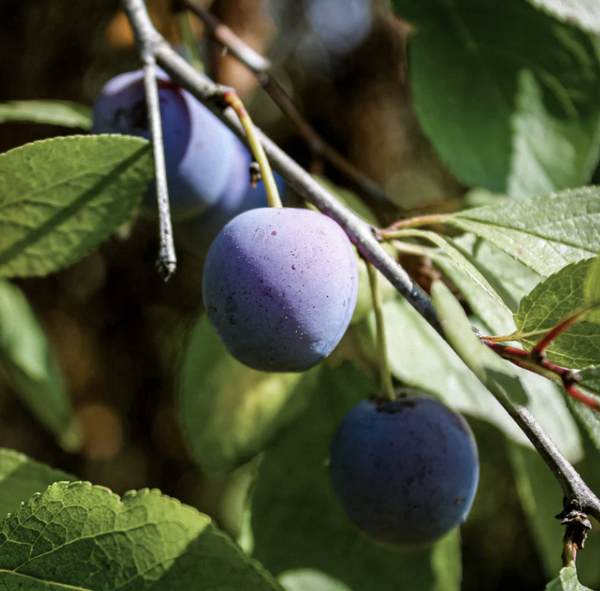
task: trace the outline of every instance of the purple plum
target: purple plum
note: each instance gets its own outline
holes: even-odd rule
[[[164,72],[159,72],[159,94],[171,211],[173,219],[188,219],[201,213],[215,204],[224,194],[230,182],[238,150],[245,149],[231,131],[214,115],[191,95],[170,81]],[[145,97],[143,72],[139,70],[116,76],[105,85],[94,106],[92,133],[118,133],[150,138]],[[152,181],[147,191],[144,208],[147,213],[156,213],[155,187]],[[249,185],[248,173],[245,177]]]
[[[205,263],[203,278],[203,299],[209,318],[218,335],[233,357],[252,368],[263,371],[297,372],[306,370],[317,364],[333,350],[344,334],[352,317],[357,295],[357,267],[354,249],[340,226],[324,215],[310,210],[287,208],[261,208],[244,212],[227,224],[211,245]]]
[[[472,432],[464,418],[433,397],[416,394],[412,390],[409,395],[390,401],[371,399],[362,401],[347,414],[338,427],[331,446],[329,471],[334,490],[350,520],[371,538],[386,545],[401,548],[421,547],[432,543],[464,521],[470,509],[476,492],[479,474],[478,451]]]

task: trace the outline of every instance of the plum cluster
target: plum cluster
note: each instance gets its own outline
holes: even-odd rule
[[[191,249],[202,251],[211,243],[205,261],[202,286],[204,305],[212,325],[233,358],[258,371],[299,372],[314,367],[335,348],[348,328],[357,302],[358,272],[355,250],[341,227],[324,215],[307,209],[267,208],[264,188],[251,188],[248,168],[252,159],[243,145],[210,111],[160,73],[159,91],[172,215],[185,223],[180,224],[181,236]],[[464,418],[430,396],[411,393],[390,401],[368,399],[354,407],[340,423],[331,447],[330,472],[333,488],[349,518],[372,539],[392,547],[416,547],[431,543],[461,523],[469,512],[478,483],[478,454],[474,438]],[[148,138],[149,134],[142,71],[116,76],[104,88],[95,105],[93,132],[131,134]],[[144,207],[150,213],[155,209],[154,183],[150,183]]]

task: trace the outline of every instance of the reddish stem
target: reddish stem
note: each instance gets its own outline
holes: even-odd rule
[[[580,310],[580,311],[563,320],[557,325],[546,333],[546,335],[532,348],[531,355],[535,357],[542,358],[547,348],[564,332],[579,322],[580,318],[587,310]]]
[[[600,402],[595,396],[586,393],[576,388],[575,385],[581,379],[578,373],[574,371],[539,357],[539,353],[535,354],[533,350],[531,352],[523,350],[482,339],[482,342],[489,347],[495,352],[515,365],[543,376],[548,377],[548,373],[553,374],[560,379],[567,394],[574,399],[579,401],[594,410],[600,412]]]

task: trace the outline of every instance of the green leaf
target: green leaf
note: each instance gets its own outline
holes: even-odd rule
[[[18,510],[20,503],[29,499],[34,493],[42,491],[52,484],[59,481],[71,481],[76,479],[72,476],[62,471],[53,469],[13,450],[0,449],[0,521],[10,512]]]
[[[447,222],[464,230],[475,234],[487,240],[539,274],[546,277],[558,271],[566,265],[596,256],[600,250],[600,187],[586,187],[518,201],[508,205],[490,206],[463,211],[450,217]]]
[[[459,237],[451,239],[454,246],[458,249],[478,268],[512,312],[516,312],[521,298],[531,292],[536,285],[541,281],[542,277],[489,242],[470,233],[466,233]],[[489,322],[487,317],[481,314],[476,305],[472,309],[494,330],[500,331],[493,319]],[[461,291],[471,304],[473,289]],[[499,311],[498,307],[494,307],[494,311]],[[454,280],[455,274],[450,276]],[[463,286],[465,281],[460,282]],[[512,316],[510,320],[512,326]]]
[[[461,358],[479,379],[494,395],[508,398],[518,403],[524,403],[528,400],[528,396],[519,379],[508,363],[480,342],[478,338],[473,332],[466,316],[460,304],[446,286],[439,280],[432,284],[432,296],[434,304],[440,316],[443,328],[449,342]]]
[[[439,245],[441,252],[431,256],[433,261],[453,282],[469,303],[473,311],[477,313],[486,323],[502,334],[510,333],[514,328],[514,323],[508,306],[501,297],[486,276],[487,271],[485,267],[477,262],[473,255],[459,246],[456,242],[451,239],[432,232],[418,231],[408,231],[407,235],[411,234],[417,237],[425,238]],[[513,298],[509,297],[509,302]]]
[[[527,0],[533,5],[554,15],[562,20],[576,25],[580,28],[597,34],[600,33],[600,12],[598,8],[597,0]]]
[[[584,586],[578,581],[576,568],[572,566],[568,567],[564,567],[561,569],[558,577],[546,586],[546,591],[594,591],[589,588]]]
[[[441,235],[431,231],[417,230],[406,230],[401,232],[403,236],[421,238],[429,241],[435,244],[481,291],[490,298],[501,308],[508,312],[508,308],[500,297],[484,276],[468,257],[455,247],[451,240]]]
[[[27,122],[49,124],[90,130],[92,126],[92,111],[89,107],[69,101],[31,101],[14,101],[6,103],[0,103],[0,123],[9,122]]]
[[[183,360],[180,379],[180,419],[193,456],[203,469],[210,472],[221,472],[228,471],[249,460],[264,449],[280,431],[296,418],[305,407],[320,370],[320,366],[304,373],[270,373],[253,370],[238,362],[228,353],[211,326],[207,316],[203,315],[193,329]]]
[[[529,295],[524,297],[515,316],[515,322],[519,332],[523,336],[518,339],[531,349],[544,334],[564,320],[585,307],[584,288],[588,274],[594,263],[593,259],[569,265],[539,284]],[[600,364],[600,326],[584,319],[562,333],[546,351],[549,359],[563,366],[571,368],[583,368],[590,365]]]
[[[0,367],[14,391],[19,395],[40,421],[57,439],[60,445],[67,450],[73,451],[78,448],[81,442],[81,433],[74,414],[69,394],[66,390],[60,371],[52,350],[25,296],[18,287],[5,280],[0,280]]]
[[[386,345],[392,374],[401,382],[434,394],[450,407],[493,424],[512,440],[520,444],[530,446],[529,441],[513,420],[450,346],[402,297],[384,305],[383,310],[386,327]],[[559,387],[549,380],[518,368],[511,368],[518,376],[529,397],[528,407],[565,455],[573,462],[581,457],[581,445],[576,425],[567,408],[564,397]],[[361,343],[366,354],[376,363],[377,358],[374,317],[360,327]]]
[[[420,122],[442,158],[465,183],[512,196],[525,197],[581,185],[588,181],[597,161],[600,112],[600,66],[594,38],[586,33],[536,9],[522,0],[480,3],[475,0],[422,0],[392,0],[396,15],[415,23],[416,31],[410,42],[410,84]]]
[[[32,591],[51,589],[105,590],[162,589],[213,591],[228,589],[243,589],[249,591],[275,590],[280,588],[267,572],[246,556],[230,539],[215,528],[208,517],[152,489],[126,493],[122,500],[107,489],[80,482],[53,484],[45,493],[35,495],[16,512],[5,520],[0,536],[0,581],[7,590],[28,589]]]
[[[350,589],[354,591],[428,591],[459,590],[461,563],[458,532],[454,531],[430,549],[406,552],[392,551],[375,544],[357,530],[346,517],[330,485],[327,467],[330,443],[339,421],[359,401],[377,390],[376,384],[348,363],[334,369],[325,368],[309,409],[264,455],[254,487],[250,506],[252,531],[254,538],[254,555],[274,574],[287,582],[289,570],[308,569],[320,572],[328,583],[327,591]],[[313,589],[309,584],[303,589]]]
[[[0,155],[0,276],[31,276],[44,275],[71,264],[95,248],[132,214],[153,175],[152,157],[148,142],[144,139],[116,135],[108,136],[72,136],[35,142]]]

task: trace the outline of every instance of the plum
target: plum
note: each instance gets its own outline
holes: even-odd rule
[[[222,122],[190,94],[170,81],[164,72],[160,71],[158,75],[160,102],[168,184],[170,195],[171,213],[174,219],[186,219],[197,215],[211,207],[222,197],[231,181],[237,153],[240,149],[245,150],[242,144]],[[143,72],[139,70],[119,75],[109,81],[102,90],[94,105],[92,133],[118,133],[150,138],[145,97]],[[155,185],[153,180],[149,185],[144,204],[145,213],[156,213]],[[249,187],[249,177],[247,171],[242,177]]]
[[[357,267],[354,249],[341,227],[325,215],[310,210],[289,208],[261,208],[243,212],[226,225],[209,248],[203,274],[203,299],[209,318],[218,335],[233,357],[252,368],[263,371],[298,372],[311,368],[329,354],[342,338],[352,317],[357,295]]]
[[[372,398],[360,402],[344,417],[335,434],[331,447],[329,471],[333,488],[350,520],[371,538],[386,545],[400,548],[421,547],[435,541],[464,521],[471,507],[477,487],[479,474],[478,453],[474,437],[465,419],[436,399],[413,390],[391,402]]]

